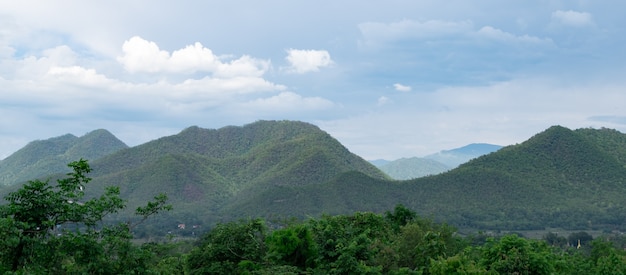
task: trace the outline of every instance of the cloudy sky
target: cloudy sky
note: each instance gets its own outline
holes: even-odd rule
[[[367,159],[391,159],[424,155],[477,142],[507,145],[521,142],[554,124],[571,128],[604,127],[626,130],[626,1],[495,0],[407,1],[395,0],[373,1],[153,1],[32,1],[0,1],[0,158],[6,157],[31,141],[70,133],[79,136],[97,128],[107,129],[131,146],[166,135],[175,134],[192,125],[208,128],[247,124],[261,119],[298,120],[313,123],[332,135],[353,152]]]

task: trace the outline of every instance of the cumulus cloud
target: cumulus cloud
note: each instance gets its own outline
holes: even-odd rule
[[[408,92],[412,90],[413,89],[409,86],[407,86],[397,83],[396,83],[392,86],[394,86],[395,90],[402,92]]]
[[[571,10],[566,11],[559,10],[552,12],[552,21],[564,25],[576,27],[580,27],[594,24],[593,23],[593,19],[591,14],[586,12],[579,12]]]
[[[224,62],[210,50],[198,42],[181,49],[172,52],[171,54],[167,51],[161,50],[155,42],[149,41],[137,36],[135,36],[124,42],[122,47],[123,55],[117,58],[127,71],[133,73],[173,73],[190,74],[198,72],[203,72],[212,73],[218,77],[257,76],[261,76],[270,68],[270,61],[256,59],[246,55],[234,60]]]
[[[102,87],[113,86],[117,82],[107,78],[105,75],[97,73],[95,69],[87,69],[79,66],[59,67],[54,66],[50,68],[46,75],[47,79],[56,81],[69,83],[73,85],[80,85],[90,87]]]
[[[320,70],[320,68],[327,67],[333,64],[333,60],[332,60],[328,51],[322,50],[304,50],[290,49],[286,52],[288,53],[286,59],[290,66],[287,69],[289,72],[301,74],[311,72],[316,72]]]

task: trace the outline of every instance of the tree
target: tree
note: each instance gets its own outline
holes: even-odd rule
[[[309,227],[303,224],[296,225],[293,225],[286,228],[274,231],[266,240],[266,242],[268,249],[269,258],[275,262],[281,264],[295,266],[305,270],[310,267],[314,267],[314,261],[317,250]]]
[[[266,227],[262,220],[258,219],[255,220],[234,222],[218,225],[202,237],[197,247],[190,252],[187,261],[187,267],[191,274],[234,274],[241,273],[245,271],[260,269],[265,254],[266,248],[264,243]]]
[[[405,226],[408,223],[416,219],[417,217],[417,213],[407,208],[403,204],[399,204],[395,206],[395,207],[393,212],[385,211],[385,218],[391,223],[393,228],[398,231],[401,226]]]
[[[490,271],[494,271],[500,274],[552,274],[555,270],[554,264],[555,260],[553,254],[546,243],[542,241],[530,241],[516,235],[507,235],[498,240],[491,238],[482,248],[482,256],[479,263],[483,267]]]
[[[84,201],[84,187],[92,179],[86,176],[92,170],[85,159],[67,164],[73,171],[53,185],[46,181],[34,180],[27,183],[17,191],[11,193],[5,197],[8,204],[0,206],[0,225],[4,241],[0,246],[2,253],[0,261],[0,271],[22,271],[26,273],[65,273],[69,272],[82,273],[116,273],[135,269],[142,270],[141,262],[146,259],[141,250],[130,244],[131,235],[129,224],[125,223],[117,225],[104,225],[103,220],[108,214],[115,213],[124,208],[124,202],[119,196],[119,187],[108,187],[102,196]],[[145,207],[138,208],[137,213],[145,217],[171,209],[171,205],[166,205],[167,197],[163,194],[156,197],[156,202],[151,202]]]

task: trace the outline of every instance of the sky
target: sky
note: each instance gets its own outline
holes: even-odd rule
[[[415,0],[275,1],[178,1],[146,0],[124,1],[21,0],[0,2],[0,160],[34,140],[41,140],[70,133],[79,136],[96,129],[106,129],[132,147],[192,126],[215,129],[231,125],[243,125],[260,120],[297,120],[312,123],[329,133],[355,154],[370,160],[422,156],[472,143],[518,144],[551,126],[609,128],[626,131],[626,2],[614,0],[511,0],[455,0],[445,1]]]

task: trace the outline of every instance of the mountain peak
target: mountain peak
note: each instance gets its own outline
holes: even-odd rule
[[[31,142],[22,148],[0,162],[0,184],[5,185],[10,185],[57,173],[63,173],[69,171],[67,163],[81,158],[90,160],[94,160],[117,151],[129,147],[118,139],[108,131],[103,129],[99,129],[90,132],[80,137],[68,134],[43,140],[38,140]]]

